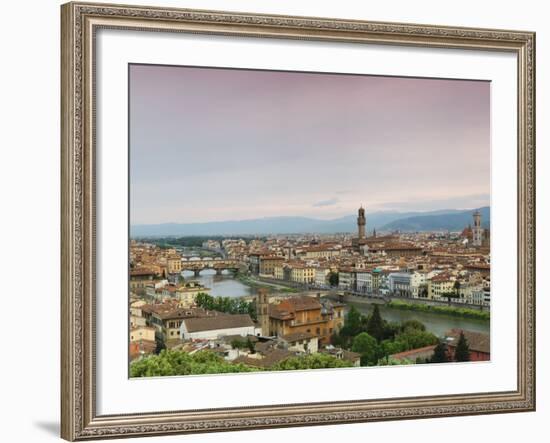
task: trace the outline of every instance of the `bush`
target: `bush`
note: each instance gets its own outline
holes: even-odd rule
[[[343,360],[341,360],[333,356],[324,354],[317,353],[315,354],[310,354],[303,357],[290,357],[274,365],[271,369],[277,371],[286,370],[315,369],[351,367],[353,363]]]
[[[354,338],[351,350],[360,354],[361,356],[361,366],[369,366],[376,365],[381,355],[381,350],[376,339],[367,333],[363,332],[358,335]]]
[[[160,354],[147,357],[143,359],[132,362],[130,366],[130,377],[137,377],[167,376],[180,375],[211,374],[224,373],[252,372],[257,370],[242,364],[235,364],[227,362],[222,358],[213,352],[205,350],[192,354],[183,351],[173,350],[163,350]]]
[[[490,320],[490,315],[489,311],[480,311],[473,309],[452,307],[448,306],[435,306],[419,303],[411,303],[395,300],[388,303],[387,306],[392,308],[425,312],[429,312],[454,316],[483,320]]]

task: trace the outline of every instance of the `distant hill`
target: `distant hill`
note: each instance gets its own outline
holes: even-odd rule
[[[473,223],[472,215],[475,210],[467,210],[465,211],[458,211],[450,213],[423,215],[401,218],[388,223],[382,226],[381,230],[388,230],[392,231],[397,230],[409,232],[414,231],[435,231],[442,230],[457,231],[461,230],[468,225]],[[479,208],[482,218],[482,226],[489,229],[490,223],[490,207]]]
[[[356,232],[356,214],[330,220],[324,220],[305,217],[274,217],[255,219],[199,223],[172,223],[133,225],[130,229],[132,237],[172,236],[236,235],[249,235],[307,233],[317,233],[322,234]],[[472,222],[472,214],[474,210],[454,210],[450,209],[426,212],[403,212],[387,211],[367,213],[367,226],[369,234],[373,229],[382,230],[422,231],[429,230],[460,230]],[[481,208],[483,223],[488,226],[489,218],[489,207]]]

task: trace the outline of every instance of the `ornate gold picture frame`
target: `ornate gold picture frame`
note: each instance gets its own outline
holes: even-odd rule
[[[62,5],[61,73],[62,77],[62,174],[61,181],[62,217],[61,236],[62,240],[61,369],[61,436],[70,441],[103,438],[270,428],[450,416],[530,411],[535,410],[535,34],[530,32],[446,27],[442,26],[370,22],[335,19],[262,15],[256,14],[81,3],[75,2]],[[95,123],[96,107],[95,36],[99,29],[164,32],[350,43],[432,48],[467,49],[513,53],[517,56],[517,109],[518,123],[517,144],[518,222],[517,314],[518,341],[517,352],[517,390],[466,394],[292,404],[269,406],[162,411],[136,414],[131,411],[118,415],[98,415],[96,411],[96,260],[96,190],[97,173],[95,163],[96,130]]]

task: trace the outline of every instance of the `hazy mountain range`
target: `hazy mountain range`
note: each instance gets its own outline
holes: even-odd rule
[[[239,235],[285,234],[296,233],[316,233],[323,234],[334,233],[355,232],[357,228],[356,221],[356,215],[351,215],[331,220],[323,220],[305,217],[296,217],[290,216],[228,221],[197,223],[172,223],[132,225],[130,231],[131,237],[165,236]],[[441,230],[460,231],[469,224],[473,223],[472,215],[475,209],[465,210],[450,209],[425,212],[406,212],[386,211],[367,213],[367,228],[369,235],[374,228],[378,231],[393,231],[398,230],[407,232],[422,231],[437,231]],[[490,211],[489,207],[478,208],[482,215],[482,226],[488,229],[490,222]]]

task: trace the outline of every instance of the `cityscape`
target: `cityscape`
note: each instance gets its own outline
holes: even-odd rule
[[[356,235],[278,235],[265,237],[208,239],[193,237],[131,240],[130,248],[130,376],[175,375],[280,370],[477,361],[490,360],[489,320],[490,296],[490,231],[482,226],[480,211],[472,211],[472,223],[459,232],[377,233],[374,228],[368,236],[366,210],[362,206],[358,210]],[[213,287],[234,279],[247,289],[244,296],[229,290],[229,296],[214,294]],[[166,350],[179,351],[181,355],[170,358]],[[203,283],[205,276],[211,285]]]
[[[146,65],[130,65],[130,182],[128,300],[129,377],[148,377],[430,364],[471,364],[490,361],[491,272],[490,155],[490,83],[474,81]]]

